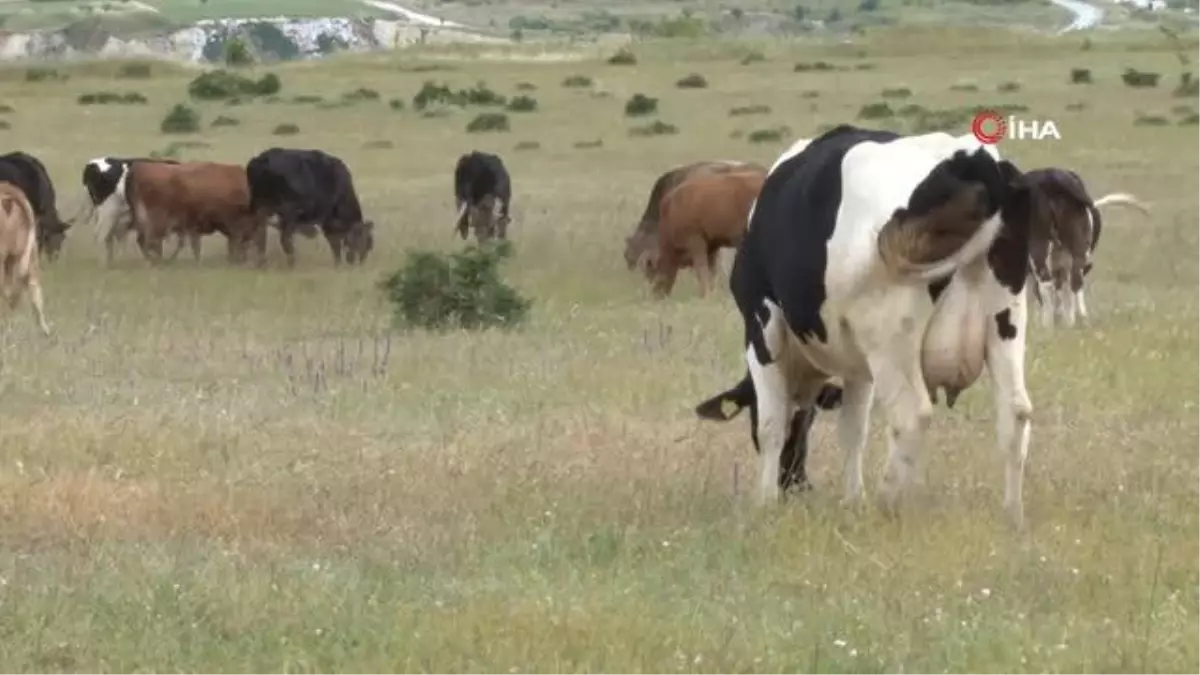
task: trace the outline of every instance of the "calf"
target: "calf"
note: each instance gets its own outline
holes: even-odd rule
[[[37,216],[23,189],[11,182],[0,181],[0,265],[3,269],[3,293],[11,310],[15,309],[26,289],[29,293],[36,323],[43,334],[48,336],[50,331],[45,318],[43,297],[39,278],[37,228]]]
[[[132,213],[126,196],[129,170],[135,162],[146,162],[176,165],[178,161],[166,159],[101,157],[87,161],[82,172],[82,181],[90,201],[97,234],[103,233],[106,250],[106,263],[111,265],[116,244],[122,241],[132,228]],[[139,234],[139,247],[143,244]],[[183,234],[179,234],[181,246]]]
[[[702,297],[712,288],[714,271],[717,265],[717,254],[722,247],[738,247],[744,235],[749,211],[766,177],[766,169],[756,168],[742,171],[695,176],[673,189],[662,199],[657,238],[657,252],[650,255],[646,267],[646,277],[653,280],[656,294],[661,299],[671,292],[679,268],[691,266],[696,272]]]
[[[17,186],[25,193],[37,217],[37,236],[39,253],[45,255],[50,262],[56,260],[71,224],[62,220],[57,211],[55,190],[51,179],[43,163],[35,157],[24,152],[18,151],[0,155],[0,181],[5,181]]]
[[[1148,209],[1132,195],[1121,193],[1108,194],[1093,202],[1079,174],[1065,169],[1048,168],[1029,171],[1025,175],[1034,193],[1034,216],[1031,235],[1031,269],[1034,280],[1030,287],[1042,310],[1042,324],[1049,327],[1059,320],[1069,326],[1074,326],[1077,316],[1086,321],[1088,317],[1083,289],[1085,277],[1092,269],[1092,258],[1103,227],[1099,207],[1111,204],[1129,205],[1148,215]]]
[[[796,412],[808,411],[834,377],[842,380],[838,436],[844,451],[845,498],[853,502],[863,498],[862,461],[872,400],[876,397],[887,414],[889,459],[880,488],[885,506],[893,510],[911,481],[938,387],[947,389],[947,406],[988,367],[996,406],[999,445],[1006,457],[1005,508],[1016,523],[1022,522],[1022,481],[1032,410],[1024,379],[1026,308],[1023,287],[1028,270],[1031,194],[1018,169],[970,136],[956,138],[942,132],[912,137],[842,125],[815,139],[774,165],[752,210],[747,234],[736,255],[729,284],[743,319],[751,396],[743,384],[701,403],[695,410],[702,419],[727,420],[750,405],[761,456],[760,501],[778,498],[781,458]]]
[[[454,191],[457,211],[456,228],[462,239],[466,239],[469,226],[474,232],[476,240],[481,242],[493,238],[506,239],[507,226],[511,221],[509,214],[511,198],[511,182],[509,174],[500,157],[494,154],[473,151],[459,157],[454,173]]]
[[[654,255],[652,250],[657,242],[658,225],[661,217],[660,213],[662,198],[676,187],[693,177],[746,169],[766,171],[764,167],[754,163],[726,160],[697,162],[677,167],[660,175],[653,184],[641,217],[633,233],[625,239],[625,247],[624,256],[628,269],[632,271],[643,256]]]
[[[280,232],[280,242],[290,268],[295,264],[293,237],[296,231],[307,237],[315,237],[318,227],[328,241],[335,266],[341,266],[345,244],[345,261],[350,264],[362,263],[373,248],[373,222],[364,218],[350,171],[341,159],[318,150],[305,150],[270,148],[251,159],[246,166],[246,174],[249,180],[251,208],[258,218],[276,226]],[[265,253],[265,237],[260,242],[260,259]]]
[[[238,165],[201,162],[175,164],[135,162],[130,167],[126,193],[133,215],[133,226],[137,231],[143,252],[151,262],[157,264],[163,260],[162,244],[167,235],[174,234],[178,236],[176,249],[169,258],[174,259],[182,248],[185,236],[189,238],[196,261],[200,261],[200,236],[220,232],[227,237],[229,261],[241,262],[248,244],[259,239],[259,224],[250,209],[250,196],[244,168]],[[259,265],[265,261],[260,253]]]

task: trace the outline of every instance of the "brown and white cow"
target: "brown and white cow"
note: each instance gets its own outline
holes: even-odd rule
[[[644,263],[647,255],[654,257],[660,214],[661,201],[666,194],[690,178],[702,175],[721,173],[743,169],[766,169],[757,164],[732,160],[718,160],[716,161],[701,161],[676,167],[664,173],[654,182],[642,215],[633,233],[626,238],[624,255],[628,270],[632,271],[641,259]]]
[[[1060,320],[1068,326],[1074,326],[1077,316],[1086,321],[1088,317],[1083,288],[1085,277],[1093,267],[1092,257],[1101,234],[1102,222],[1099,208],[1108,205],[1128,205],[1148,215],[1149,209],[1133,196],[1125,193],[1113,193],[1093,201],[1080,177],[1073,171],[1057,168],[1045,168],[1028,171],[1025,176],[1032,190],[1034,216],[1031,222],[1030,256],[1031,260],[1032,294],[1041,307],[1042,324],[1048,327]]]
[[[8,182],[0,182],[0,265],[3,269],[3,293],[11,310],[16,308],[24,292],[28,290],[36,322],[42,333],[48,336],[50,331],[45,318],[43,297],[39,279],[37,228],[38,221],[33,208],[25,193],[17,186]]]
[[[676,187],[662,199],[655,250],[645,253],[643,266],[646,277],[653,282],[656,296],[663,297],[670,293],[679,269],[691,266],[696,272],[702,297],[712,289],[718,251],[724,247],[736,248],[744,237],[751,208],[768,173],[761,166],[732,172],[694,176]]]
[[[265,235],[265,230],[251,212],[249,188],[245,168],[239,165],[204,162],[172,164],[137,162],[131,165],[127,196],[139,242],[147,259],[156,264],[163,260],[163,241],[171,234],[179,235],[178,244],[168,260],[174,260],[183,246],[183,235],[188,237],[195,260],[200,261],[200,237],[219,232],[227,238],[229,261],[242,262],[249,245]],[[265,255],[259,255],[258,265],[265,264]]]

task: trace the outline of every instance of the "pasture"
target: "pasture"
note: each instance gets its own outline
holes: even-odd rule
[[[298,267],[286,271],[273,233],[268,270],[229,268],[221,237],[205,238],[205,258],[152,269],[129,243],[112,270],[87,224],[73,227],[60,260],[42,269],[52,339],[41,338],[23,306],[0,323],[0,659],[6,670],[517,671],[709,672],[794,671],[1194,672],[1198,665],[1197,185],[1197,126],[1180,124],[1196,97],[1172,97],[1179,61],[1160,35],[1056,39],[933,30],[876,34],[853,45],[760,46],[764,60],[744,59],[745,45],[639,44],[637,67],[607,65],[603,59],[473,59],[463,48],[286,64],[277,102],[199,103],[200,133],[164,136],[158,125],[195,74],[162,67],[146,79],[113,79],[117,65],[75,66],[68,80],[25,81],[21,69],[4,71],[4,147],[32,152],[48,165],[67,217],[84,201],[79,172],[90,157],[143,155],[184,140],[183,158],[239,162],[272,145],[321,148],[346,159],[377,235],[366,267],[333,270],[324,241],[297,238]],[[731,257],[725,254],[716,293],[700,300],[693,274],[683,271],[672,296],[658,303],[620,254],[655,177],[675,164],[718,157],[771,163],[793,140],[842,121],[909,129],[915,116],[857,120],[864,104],[948,110],[974,104],[1029,106],[1021,115],[1056,122],[1062,141],[1005,141],[1000,150],[1024,169],[1057,164],[1080,172],[1094,196],[1125,190],[1152,204],[1153,218],[1110,209],[1089,283],[1090,328],[1043,330],[1032,307],[1027,376],[1035,413],[1025,491],[1026,531],[1011,531],[1001,509],[1003,479],[987,382],[976,383],[951,410],[938,406],[924,451],[925,482],[895,522],[874,508],[843,510],[834,415],[819,414],[811,439],[811,492],[761,511],[750,492],[757,467],[744,416],[724,426],[696,421],[691,408],[744,373],[740,319],[725,284]],[[474,148],[501,153],[513,177],[513,256],[503,274],[534,302],[530,323],[519,331],[439,334],[390,331],[391,311],[374,285],[414,248],[455,250],[451,174],[457,155]],[[410,102],[425,79],[516,94],[518,82],[535,84],[536,112],[509,112],[510,132],[465,133],[476,108],[423,117]],[[869,499],[884,454],[883,419],[874,414],[867,458]],[[148,105],[77,105],[78,95],[136,89]],[[325,106],[291,101],[305,94],[334,100],[361,86],[379,91],[380,99]],[[1119,78],[1125,67],[1164,73],[1158,88],[1130,89]],[[657,116],[626,118],[623,103],[636,92],[659,99]],[[654,118],[678,128],[676,134],[630,135]],[[1070,68],[1091,68],[1094,84],[1069,85]],[[674,82],[695,71],[708,87],[679,90]],[[840,69],[796,72],[793,64],[821,60]],[[562,87],[576,73],[594,78],[593,87]],[[211,127],[221,114],[240,124]],[[271,135],[288,122],[299,134]]]

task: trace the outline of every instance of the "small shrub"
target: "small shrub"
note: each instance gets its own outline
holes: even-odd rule
[[[896,114],[886,102],[880,102],[863,105],[858,114],[858,119],[869,120],[891,118]]]
[[[1093,82],[1092,74],[1090,69],[1082,68],[1073,68],[1070,72],[1070,82],[1073,84],[1092,84]]]
[[[399,111],[405,109],[405,104],[403,100],[398,98],[394,98],[389,100],[388,104],[391,109]]]
[[[747,53],[740,61],[741,65],[749,65],[755,63],[766,61],[766,56],[760,51],[754,50]]]
[[[256,61],[253,52],[248,42],[244,39],[240,37],[232,37],[224,42],[223,56],[223,60],[228,67],[244,67],[252,65]]]
[[[566,88],[584,88],[594,86],[594,81],[591,77],[584,75],[572,75],[565,78],[562,83],[562,86]]]
[[[708,87],[708,82],[703,75],[696,73],[692,73],[676,81],[676,87],[683,89],[700,89]]]
[[[364,87],[360,87],[354,90],[344,93],[341,99],[346,102],[371,101],[376,101],[380,99],[380,94],[376,90]]]
[[[930,112],[928,108],[919,104],[913,104],[909,103],[901,107],[896,111],[896,115],[902,117],[916,117]]]
[[[611,65],[636,65],[637,59],[634,53],[629,49],[625,47],[622,47],[606,61]]]
[[[11,105],[5,104],[0,104],[0,114],[7,114],[15,112],[15,109]]]
[[[799,62],[794,65],[793,72],[827,72],[837,70],[834,65],[824,61],[816,61],[814,62]]]
[[[389,149],[394,149],[394,142],[387,139],[376,139],[364,143],[363,148],[368,150]]]
[[[281,80],[273,73],[267,73],[257,81],[221,68],[201,74],[188,84],[188,93],[192,98],[200,100],[218,100],[239,97],[270,96],[278,93],[281,89]]]
[[[912,92],[909,88],[903,87],[896,88],[886,88],[883,90],[881,95],[885,98],[908,98],[912,96]]]
[[[152,68],[150,63],[131,63],[123,65],[119,70],[117,74],[117,78],[134,79],[146,79],[152,77]]]
[[[492,327],[510,328],[526,321],[532,303],[502,281],[498,272],[499,262],[511,256],[512,248],[510,242],[502,241],[492,245],[468,245],[463,251],[444,254],[427,251],[410,251],[403,267],[379,283],[393,309],[396,323],[405,327],[438,330],[454,329],[477,330]]]
[[[535,112],[539,104],[536,99],[527,95],[518,95],[510,100],[507,106],[507,110],[514,112]]]
[[[238,119],[228,116],[222,115],[214,119],[210,126],[213,127],[228,127],[241,125]]]
[[[632,127],[629,132],[631,136],[635,136],[644,137],[662,135],[673,135],[678,133],[678,128],[674,125],[662,122],[660,119],[646,125]]]
[[[815,99],[820,97],[820,91],[816,90],[806,90],[801,93],[801,98],[806,99]]]
[[[510,130],[509,120],[507,115],[503,113],[489,112],[485,112],[479,114],[466,125],[466,130],[468,133],[491,132],[505,132]]]
[[[1065,109],[1070,112],[1079,112],[1084,110],[1087,108],[1087,104],[1084,102],[1075,102],[1066,105]]]
[[[1134,121],[1134,126],[1165,126],[1170,124],[1169,120],[1165,117],[1160,115],[1147,115],[1140,113],[1138,113]]]
[[[778,128],[761,129],[755,130],[746,135],[747,141],[751,143],[777,143],[782,141],[785,137],[790,135],[791,131],[787,126],[776,127]]]
[[[299,126],[293,123],[281,123],[274,128],[272,132],[273,135],[282,136],[299,134],[300,130]]]
[[[1160,77],[1159,73],[1139,71],[1132,68],[1126,68],[1121,77],[1123,82],[1128,86],[1134,88],[1153,88],[1158,86],[1158,82]]]
[[[148,99],[143,95],[137,92],[131,92],[121,93],[106,91],[100,92],[86,93],[79,96],[77,100],[80,105],[127,104],[144,104],[148,103]]]
[[[532,83],[526,82],[520,82],[516,84],[515,89],[518,91],[537,91],[537,86]]]
[[[472,105],[481,106],[504,105],[506,101],[505,97],[497,93],[482,82],[469,89],[453,90],[447,85],[428,80],[423,83],[422,87],[413,98],[413,107],[418,111],[434,105],[451,105],[461,107]]]
[[[165,133],[193,133],[200,131],[200,116],[193,108],[183,104],[176,104],[168,113],[160,124],[160,132]]]
[[[1195,108],[1189,105],[1184,104],[1182,105],[1178,105],[1173,107],[1171,111],[1173,114],[1180,115],[1188,115],[1196,112]]]
[[[972,82],[964,81],[963,81],[952,84],[949,90],[959,92],[977,92],[979,89],[978,85]]]
[[[1012,81],[1001,82],[997,87],[997,91],[1001,93],[1008,93],[1020,91],[1022,87],[1020,83]]]
[[[626,103],[624,109],[625,115],[631,117],[651,115],[657,112],[658,108],[658,99],[646,96],[640,93],[635,93]]]
[[[57,69],[41,67],[30,67],[25,72],[25,82],[32,82],[59,81],[65,81],[69,79],[67,75],[60,73]]]
[[[292,97],[291,102],[297,104],[318,104],[324,101],[323,97],[319,95],[303,94]]]
[[[729,114],[731,116],[741,116],[750,115],[769,114],[771,111],[771,107],[763,104],[756,104],[752,105],[735,107],[730,109]]]
[[[1200,93],[1200,79],[1193,78],[1192,73],[1186,71],[1180,74],[1180,81],[1173,92],[1174,96],[1183,97],[1196,98]]]
[[[1197,125],[1200,124],[1200,113],[1194,112],[1180,119],[1178,123],[1181,126]]]
[[[873,63],[859,63],[854,65],[854,69],[858,71],[869,71],[877,69],[877,65]]]
[[[536,141],[529,141],[527,140],[518,142],[514,147],[514,150],[519,151],[527,151],[540,149],[540,143]]]
[[[594,139],[596,140],[584,141],[578,141],[573,144],[573,147],[577,149],[593,149],[603,147],[603,139]]]

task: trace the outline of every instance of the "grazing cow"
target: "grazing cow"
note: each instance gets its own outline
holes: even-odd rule
[[[259,224],[250,208],[250,195],[245,170],[241,165],[200,162],[173,164],[149,162],[135,162],[130,166],[126,194],[133,215],[132,220],[144,253],[151,262],[157,264],[163,260],[163,241],[170,233],[178,236],[176,249],[169,258],[174,259],[182,248],[185,236],[189,239],[196,262],[200,261],[200,236],[221,232],[227,239],[229,260],[234,263],[243,260],[247,245],[259,239]],[[260,255],[259,264],[264,262]]]
[[[1131,195],[1122,193],[1108,194],[1093,202],[1079,174],[1065,169],[1048,168],[1029,171],[1025,175],[1034,193],[1034,215],[1031,235],[1032,291],[1041,308],[1042,324],[1048,327],[1061,320],[1068,326],[1074,326],[1077,316],[1086,321],[1088,317],[1083,289],[1085,277],[1093,267],[1092,257],[1101,234],[1102,222],[1099,207],[1111,204],[1130,205],[1148,215],[1148,208]]]
[[[28,290],[36,322],[42,333],[48,336],[50,331],[45,318],[43,297],[39,277],[37,229],[37,217],[25,191],[16,184],[0,180],[0,265],[3,269],[3,292],[11,310],[16,308],[24,292]]]
[[[179,164],[175,160],[143,158],[100,157],[91,160],[85,164],[82,174],[82,181],[91,203],[97,233],[103,233],[106,250],[106,263],[111,265],[116,243],[121,242],[132,228],[132,214],[126,197],[129,168],[136,162]],[[139,247],[143,244],[139,234]]]
[[[722,247],[738,247],[745,233],[748,214],[766,176],[765,168],[696,176],[675,187],[662,199],[658,229],[657,250],[649,253],[645,268],[647,278],[653,280],[656,295],[661,298],[670,293],[679,268],[691,266],[696,272],[702,297],[712,288],[718,253]]]
[[[509,174],[500,157],[494,154],[473,151],[461,156],[457,161],[454,173],[454,190],[457,211],[456,228],[462,239],[466,239],[469,227],[474,231],[476,240],[482,242],[495,237],[502,240],[506,239],[507,227],[511,221],[509,211],[511,200],[511,182]]]
[[[373,248],[373,222],[364,218],[350,171],[341,159],[319,150],[284,149],[275,147],[262,152],[247,163],[246,172],[249,181],[251,208],[258,218],[276,226],[280,232],[280,244],[285,253],[289,268],[295,265],[293,238],[296,231],[309,238],[316,236],[318,227],[328,241],[336,267],[342,263],[343,243],[346,247],[345,260],[348,264],[362,263]],[[260,243],[260,258],[265,255],[265,230]]]
[[[632,271],[644,254],[649,254],[657,240],[657,233],[660,216],[661,201],[665,195],[688,179],[700,176],[744,169],[756,169],[765,171],[764,167],[754,163],[729,160],[697,162],[677,167],[664,173],[654,182],[642,215],[633,233],[625,239],[625,250],[624,255],[628,269]]]
[[[12,183],[24,191],[37,217],[37,235],[39,252],[47,257],[50,262],[56,260],[71,224],[62,220],[57,212],[56,195],[53,183],[43,163],[32,155],[20,151],[16,151],[0,156],[0,180]]]
[[[778,498],[781,458],[796,410],[808,411],[833,378],[842,379],[838,436],[844,451],[845,498],[852,502],[862,499],[862,460],[873,396],[885,407],[888,423],[889,461],[880,486],[885,508],[894,509],[911,481],[938,387],[946,389],[948,406],[978,377],[986,363],[991,375],[999,444],[1006,457],[1005,506],[1016,524],[1022,522],[1022,475],[1027,454],[1032,408],[1024,381],[1026,301],[1023,291],[1028,269],[1031,195],[1018,169],[970,136],[956,138],[942,132],[910,137],[842,125],[811,141],[799,152],[780,159],[767,177],[751,215],[747,233],[736,255],[729,284],[744,321],[749,386],[739,385],[696,406],[702,419],[728,420],[750,405],[761,456],[760,502]]]

